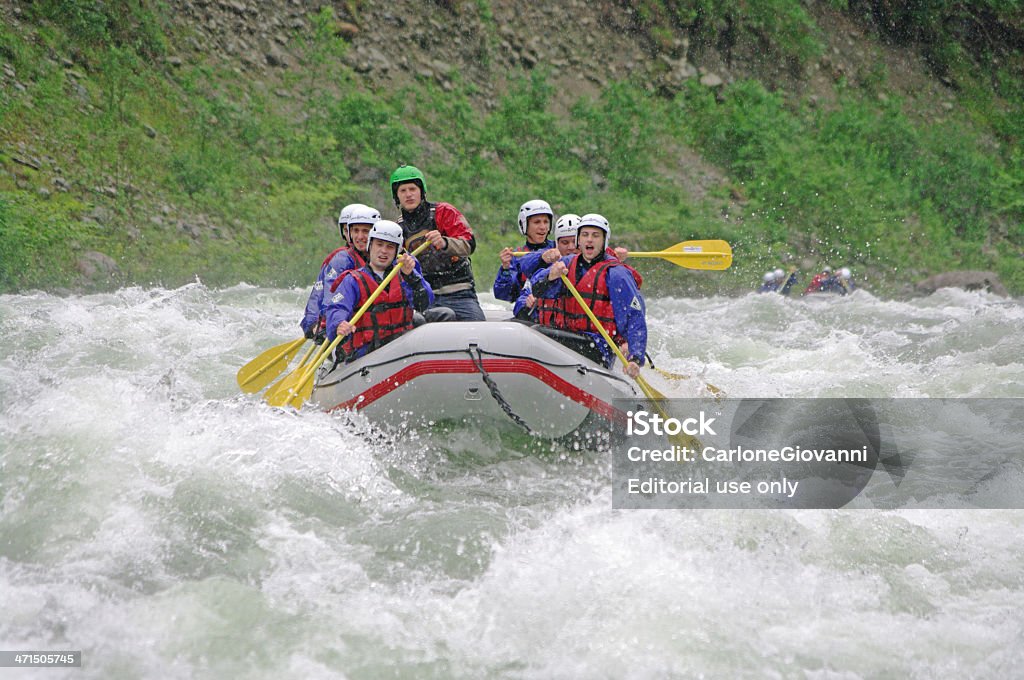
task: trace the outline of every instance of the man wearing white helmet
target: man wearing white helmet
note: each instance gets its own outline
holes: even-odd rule
[[[396,257],[404,242],[403,228],[391,220],[379,220],[368,233],[369,251],[366,266],[343,273],[326,308],[326,337],[331,342],[337,335],[350,336],[339,347],[349,359],[361,356],[389,342],[402,333],[412,329],[414,311],[424,312],[434,301],[434,295],[430,286],[416,268],[416,260],[410,255],[405,255],[401,264],[401,274],[392,279],[387,288],[354,326],[349,321],[355,312],[366,302],[395,264]]]
[[[300,323],[306,338],[314,338],[323,328],[325,291],[329,291],[343,271],[365,266],[367,235],[380,216],[377,210],[365,205],[356,203],[347,205],[342,209],[338,219],[339,230],[346,245],[331,252],[322,263],[319,274],[308,298],[303,318]]]
[[[647,332],[644,301],[631,270],[606,251],[610,235],[610,225],[602,215],[592,213],[583,216],[578,225],[577,242],[580,253],[561,258],[548,268],[538,271],[531,280],[533,292],[538,299],[538,317],[542,325],[586,335],[600,351],[606,367],[614,362],[614,354],[594,328],[586,313],[559,279],[564,274],[578,291],[613,341],[617,343],[628,360],[622,371],[635,378],[645,359]],[[558,300],[558,305],[549,306],[541,300]]]
[[[844,295],[854,292],[855,286],[852,277],[852,273],[850,269],[846,267],[842,267],[839,271],[837,278],[837,283],[839,288],[838,292]]]
[[[580,220],[580,216],[571,213],[567,213],[558,218],[555,225],[554,238],[555,236],[555,246],[559,252],[559,257],[564,257],[578,253],[577,240],[578,225]]]
[[[790,266],[788,270],[788,275],[780,268],[775,269],[773,273],[775,280],[777,292],[784,296],[788,296],[792,288],[796,283],[798,279],[796,266]]]
[[[763,275],[762,283],[758,289],[757,293],[765,293],[776,292],[777,286],[773,272],[768,272]]]
[[[572,213],[564,213],[555,223],[555,248],[558,252],[558,256],[551,260],[549,264],[559,257],[576,254],[580,252],[575,244],[575,233],[581,217]],[[519,321],[537,321],[537,299],[534,295],[534,289],[527,279],[523,284],[521,290],[512,307],[512,312]],[[545,303],[552,304],[552,300],[546,300]],[[554,251],[545,251],[545,256],[549,252]]]
[[[554,243],[548,238],[554,219],[554,214],[548,202],[536,198],[523,204],[518,213],[518,227],[521,234],[526,237],[526,244],[519,250],[525,250],[528,254],[514,257],[512,248],[506,247],[499,252],[501,263],[493,285],[493,293],[497,299],[512,302],[516,301],[529,278],[542,266],[554,262],[559,256]]]

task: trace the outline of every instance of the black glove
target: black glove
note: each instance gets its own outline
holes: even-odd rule
[[[315,335],[315,330],[316,326],[312,325],[304,330],[304,335],[306,339],[313,339]]]

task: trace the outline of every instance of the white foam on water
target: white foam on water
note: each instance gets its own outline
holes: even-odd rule
[[[0,612],[0,649],[83,649],[83,669],[45,671],[48,677],[100,678],[295,677],[758,677],[858,678],[1009,677],[1024,665],[1024,586],[1020,574],[1024,513],[1017,511],[611,511],[608,457],[531,443],[527,436],[497,427],[447,429],[398,439],[382,435],[360,416],[271,409],[256,396],[237,393],[237,368],[269,347],[296,338],[306,291],[239,286],[219,291],[195,284],[174,290],[129,288],[102,295],[60,297],[39,293],[0,297]],[[1024,307],[984,293],[945,290],[920,300],[885,301],[865,293],[814,301],[768,296],[649,299],[650,351],[659,368],[689,377],[677,382],[648,371],[656,388],[676,396],[698,396],[708,382],[734,397],[1021,397],[1024,391]],[[974,489],[977,498],[1012,502],[1024,476],[1013,462]],[[906,482],[933,494],[951,469],[935,469]],[[989,423],[964,419],[964,438],[982,437]]]

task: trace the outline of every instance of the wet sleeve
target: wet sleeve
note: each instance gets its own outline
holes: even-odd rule
[[[327,340],[333,342],[338,325],[343,321],[349,320],[355,312],[354,306],[358,302],[359,296],[358,285],[353,276],[346,276],[340,281],[331,297],[327,299],[326,309],[325,313]]]
[[[511,302],[515,299],[518,287],[517,285],[518,281],[515,258],[514,257],[509,269],[505,269],[499,265],[499,269],[494,282],[492,289],[494,295],[497,299]]]
[[[326,267],[322,267],[308,297],[303,316],[300,325],[304,333],[315,326],[319,321],[322,308],[324,285]]]
[[[645,302],[631,274],[624,267],[614,267],[608,271],[608,283],[609,293],[612,303],[616,326],[628,342],[630,357],[641,366],[645,361],[647,335]]]
[[[444,251],[452,255],[463,257],[468,257],[475,251],[476,245],[475,238],[466,218],[452,205],[445,203],[437,203],[435,211],[435,219],[439,232],[445,237],[446,245]]]
[[[416,311],[423,312],[434,303],[434,295],[432,289],[429,284],[422,276],[420,272],[414,271],[412,275],[402,277],[402,286],[405,291],[406,297]]]

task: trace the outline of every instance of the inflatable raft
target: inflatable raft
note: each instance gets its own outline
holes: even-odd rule
[[[625,422],[626,413],[616,399],[644,400],[635,383],[616,366],[609,370],[526,325],[515,321],[490,319],[485,322],[426,323],[356,361],[321,368],[311,401],[327,411],[350,409],[364,413],[374,421],[401,428],[444,421],[469,422],[492,421],[513,422],[534,435],[551,439],[609,429],[611,422]]]

